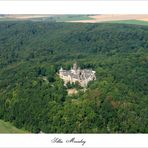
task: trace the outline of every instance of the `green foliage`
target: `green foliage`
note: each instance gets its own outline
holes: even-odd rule
[[[82,89],[82,88],[79,83],[79,82],[72,83],[68,82],[66,85],[67,88],[69,89],[74,88],[78,89]]]
[[[18,129],[8,122],[3,122],[5,121],[0,120],[0,133],[24,133],[28,132],[20,129]]]
[[[23,128],[31,132],[37,133],[41,131],[48,133],[138,133],[148,133],[148,98],[148,68],[148,27],[135,25],[111,24],[90,24],[68,23],[27,22],[26,20],[21,22],[1,22],[0,25],[0,108],[0,118],[9,121],[19,128]],[[76,60],[81,68],[91,68],[96,71],[96,81],[90,82],[86,91],[80,91],[76,94],[72,96],[67,96],[67,89],[64,85],[63,81],[58,77],[57,73],[61,65],[68,70]],[[82,88],[77,84],[71,86],[68,83],[68,88],[76,87],[78,90]]]

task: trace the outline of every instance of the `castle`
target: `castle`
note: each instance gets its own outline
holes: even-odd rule
[[[64,84],[65,86],[68,82],[72,83],[79,82],[80,86],[85,87],[89,84],[87,83],[94,80],[96,80],[95,71],[94,71],[90,69],[80,69],[80,67],[78,68],[76,63],[74,63],[72,68],[70,69],[72,70],[63,70],[62,66],[60,70],[59,69],[59,74],[60,78],[64,80]]]

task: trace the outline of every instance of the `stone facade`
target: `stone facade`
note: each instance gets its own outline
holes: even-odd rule
[[[70,69],[72,70],[63,70],[62,66],[60,70],[59,69],[59,74],[60,78],[64,80],[64,84],[65,86],[68,82],[72,83],[79,82],[80,86],[85,87],[87,86],[89,81],[97,80],[96,79],[95,72],[96,74],[96,72],[90,69],[82,69],[78,68],[76,63],[74,63],[72,68]]]

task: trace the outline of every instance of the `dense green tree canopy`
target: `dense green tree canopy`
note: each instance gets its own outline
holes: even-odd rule
[[[48,133],[138,133],[148,133],[148,127],[148,59],[148,26],[113,24],[90,24],[68,23],[31,22],[27,21],[13,22],[0,22],[0,118],[11,122],[19,128],[23,128],[31,132],[37,133],[41,131]],[[96,81],[90,82],[86,91],[84,93],[77,85],[78,93],[69,97],[67,93],[67,88],[63,85],[63,81],[58,77],[57,73],[61,65],[68,70],[76,60],[81,68],[91,68],[96,71]],[[69,88],[74,87],[69,85]]]

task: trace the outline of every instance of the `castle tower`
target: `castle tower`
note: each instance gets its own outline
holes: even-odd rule
[[[62,66],[59,71],[62,72],[60,71],[64,71],[63,70]]]
[[[72,68],[71,71],[72,73],[76,74],[77,72],[77,68],[78,70],[77,65],[77,63],[74,63]]]
[[[63,68],[61,67],[59,71],[59,75],[61,75],[62,77],[63,72]]]
[[[77,63],[74,63],[73,66],[73,70],[75,70],[76,72],[77,68]]]

